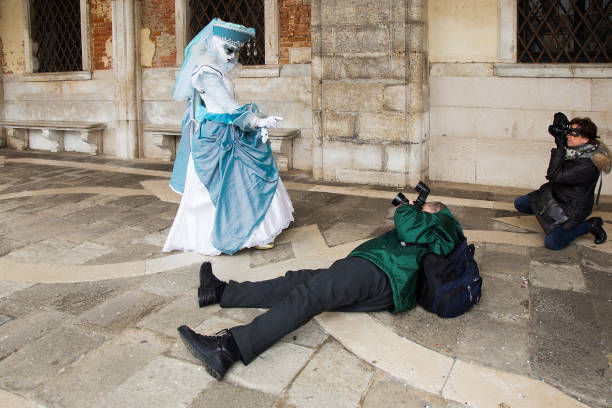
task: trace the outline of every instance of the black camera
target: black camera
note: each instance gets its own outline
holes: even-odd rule
[[[570,123],[566,115],[558,111],[554,116],[553,124],[548,127],[548,131],[552,136],[561,138],[565,138],[571,130]]]
[[[419,210],[421,210],[423,205],[424,205],[428,196],[430,189],[426,184],[420,181],[415,188],[415,189],[419,194],[413,205],[415,207]],[[402,204],[406,204],[409,201],[400,191],[392,201],[392,204],[396,207]]]

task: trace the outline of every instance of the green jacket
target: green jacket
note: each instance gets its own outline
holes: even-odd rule
[[[416,304],[417,277],[420,263],[423,256],[430,251],[441,256],[447,256],[460,241],[463,236],[461,226],[448,209],[444,209],[434,214],[418,211],[412,205],[401,205],[395,211],[394,220],[396,228],[376,238],[369,240],[352,251],[349,255],[365,258],[373,263],[386,273],[390,281],[393,293],[394,307],[391,313],[396,313],[413,308]]]

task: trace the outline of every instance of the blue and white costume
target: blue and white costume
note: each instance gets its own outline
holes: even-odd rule
[[[195,251],[207,255],[232,254],[243,248],[268,244],[293,221],[291,201],[281,180],[267,140],[267,127],[274,127],[280,118],[261,116],[255,103],[240,106],[233,97],[233,85],[228,73],[235,63],[237,52],[241,45],[254,35],[254,30],[215,19],[191,41],[185,52],[185,61],[177,78],[173,92],[173,99],[188,99],[182,126],[182,132],[170,184],[171,188],[182,195],[180,206],[163,248],[165,252],[175,250]]]

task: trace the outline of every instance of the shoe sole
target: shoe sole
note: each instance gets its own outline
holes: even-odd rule
[[[206,361],[207,355],[201,352],[195,348],[185,336],[183,332],[179,330],[179,334],[184,344],[189,351],[193,355],[200,360],[203,364],[207,372],[218,381],[222,381],[223,375],[211,365]]]
[[[206,263],[203,263],[200,269],[199,274],[200,285],[198,288],[198,304],[199,308],[207,306],[207,304],[204,304],[200,301],[201,295],[202,297],[201,293],[204,288],[204,279],[205,275],[209,272],[212,273],[212,268],[210,263],[208,262],[204,262]]]

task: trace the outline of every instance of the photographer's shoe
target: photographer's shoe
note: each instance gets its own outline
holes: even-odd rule
[[[177,329],[182,340],[189,351],[203,363],[207,372],[217,380],[221,380],[227,371],[240,357],[239,351],[233,338],[230,332],[226,329],[218,333],[214,336],[204,336],[195,332],[183,324]]]
[[[227,283],[218,279],[212,272],[212,267],[210,262],[204,262],[201,266],[199,275],[200,279],[200,285],[198,289],[198,303],[200,307],[202,307],[220,302],[221,297],[226,284]]]
[[[603,228],[603,222],[602,218],[598,217],[593,217],[586,220],[586,222],[590,224],[590,233],[593,234],[595,238],[594,243],[596,244],[600,244],[606,241],[607,237],[607,234]]]

